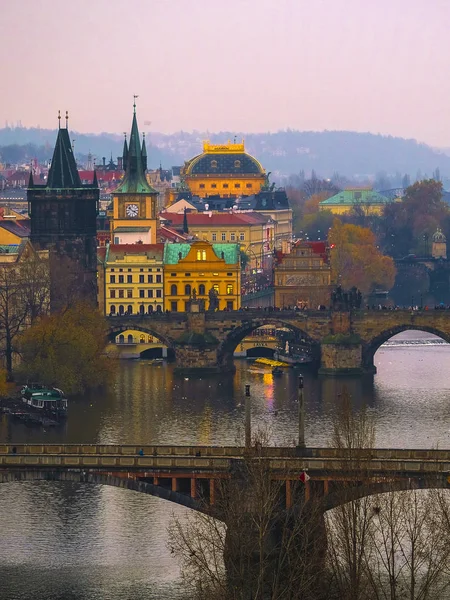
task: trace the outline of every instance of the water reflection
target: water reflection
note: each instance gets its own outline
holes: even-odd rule
[[[7,484],[0,486],[0,600],[14,598],[44,600],[60,598],[94,599],[161,598],[173,599],[182,597],[178,584],[178,568],[166,546],[166,532],[172,512],[183,516],[185,509],[154,498],[115,488],[39,482],[35,484]],[[275,379],[262,369],[250,368],[246,361],[238,361],[236,376],[204,379],[175,377],[171,366],[154,364],[144,361],[119,362],[115,388],[108,394],[76,399],[71,405],[67,424],[60,428],[38,429],[15,423],[2,416],[0,420],[0,442],[96,443],[223,444],[244,443],[244,391],[246,383],[251,385],[253,427],[270,428],[275,444],[293,444],[297,434],[297,371],[293,370]],[[378,374],[367,378],[319,379],[305,370],[306,440],[311,447],[329,444],[338,395],[346,388],[351,395],[355,411],[364,403],[371,407],[376,421],[377,445],[392,447],[450,447],[450,346],[433,343],[431,335],[408,332],[387,345],[380,348],[375,357]]]

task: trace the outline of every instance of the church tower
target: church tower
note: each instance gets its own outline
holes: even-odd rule
[[[66,127],[59,129],[46,185],[35,185],[31,173],[27,192],[31,229],[30,241],[36,249],[46,249],[50,250],[51,294],[51,309],[56,310],[79,298],[97,305],[97,231],[96,220],[98,212],[99,190],[95,171],[92,184],[82,185],[78,172],[68,129],[68,115],[66,111]]]
[[[147,152],[144,138],[141,145],[136,116],[136,106],[134,102],[132,125],[129,143],[125,139],[123,154],[123,167],[126,172],[121,183],[113,194],[113,217],[111,221],[111,239],[113,244],[129,244],[138,243],[153,244],[157,243],[157,193],[147,181],[145,173],[147,169]]]

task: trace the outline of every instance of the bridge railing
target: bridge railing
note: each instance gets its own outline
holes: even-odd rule
[[[203,446],[199,445],[187,446],[159,445],[114,445],[80,444],[8,444],[0,446],[0,456],[17,454],[25,455],[98,455],[133,456],[140,455],[141,450],[144,456],[163,457],[228,457],[232,458],[241,457],[249,453],[245,447],[237,446]],[[413,449],[376,448],[364,450],[364,454],[367,459],[392,460],[433,460],[450,461],[450,449]],[[346,454],[345,450],[329,447],[319,448],[310,447],[302,451],[302,456],[317,459],[345,459]],[[258,449],[258,454],[270,458],[298,458],[298,450],[294,447],[274,447],[269,446]]]

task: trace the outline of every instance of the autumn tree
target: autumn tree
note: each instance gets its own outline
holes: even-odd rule
[[[106,384],[111,376],[112,364],[104,352],[107,341],[106,323],[100,314],[89,305],[80,303],[66,310],[44,317],[20,335],[19,345],[23,359],[19,374],[24,378],[63,388],[67,394],[80,393]]]
[[[323,190],[317,193],[316,193],[311,196],[305,201],[304,208],[304,215],[310,214],[314,214],[318,212],[320,203],[334,195],[334,192],[329,190]]]
[[[394,285],[396,270],[392,258],[383,255],[378,249],[374,235],[369,229],[348,224],[343,224],[339,219],[335,219],[328,238],[331,249],[331,267],[333,281],[346,289],[357,287],[363,294],[367,294],[377,288],[390,289]]]

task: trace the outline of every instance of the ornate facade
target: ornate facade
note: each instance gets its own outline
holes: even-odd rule
[[[295,244],[287,255],[278,251],[274,271],[274,296],[275,306],[282,308],[288,307],[295,308],[317,308],[322,305],[328,307],[330,306],[331,281],[331,269],[327,249],[324,242],[310,242],[300,241]]]

